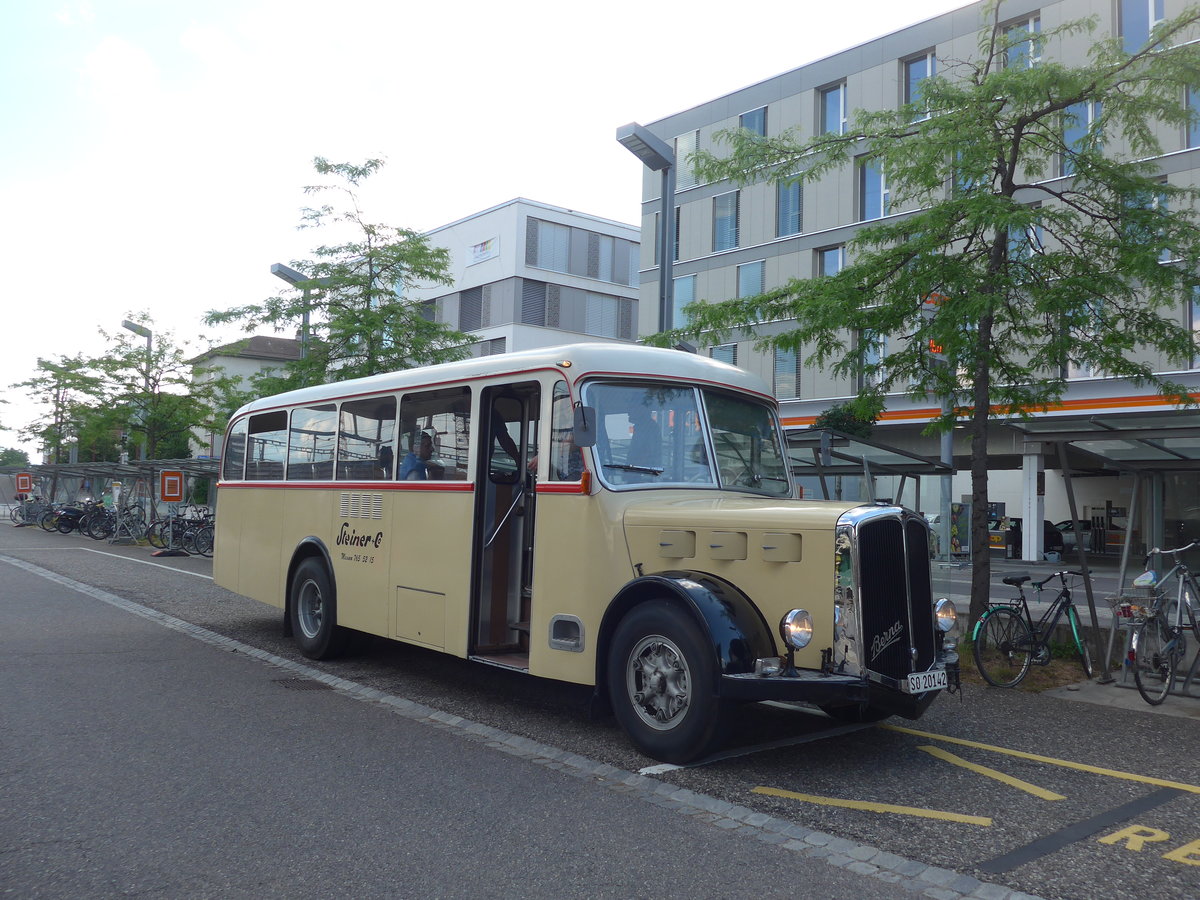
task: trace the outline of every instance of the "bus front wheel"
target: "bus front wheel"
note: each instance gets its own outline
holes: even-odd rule
[[[327,659],[337,655],[344,649],[347,631],[336,624],[336,597],[325,566],[317,558],[308,558],[299,565],[292,580],[289,602],[289,614],[293,635],[300,650],[307,657],[313,659]]]
[[[725,709],[713,690],[716,682],[715,655],[702,630],[685,612],[665,601],[657,600],[638,605],[618,624],[610,649],[607,672],[608,689],[615,716],[634,744],[647,755],[665,762],[683,763],[707,754],[721,738]]]

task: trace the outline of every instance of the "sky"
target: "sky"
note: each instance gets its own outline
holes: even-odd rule
[[[0,0],[0,247],[6,339],[0,374],[0,446],[36,450],[16,432],[43,413],[12,385],[34,375],[38,359],[102,353],[130,313],[149,312],[154,330],[195,352],[242,335],[235,327],[204,327],[204,312],[262,301],[282,289],[269,264],[307,258],[321,233],[297,228],[316,156],[343,163],[385,158],[386,168],[365,183],[360,195],[369,219],[424,232],[520,196],[635,225],[640,219],[641,163],[615,141],[616,127],[632,121],[648,123],[963,5],[965,0],[742,1],[734,5],[713,0],[608,0],[592,3],[539,0],[420,2],[410,0]]]

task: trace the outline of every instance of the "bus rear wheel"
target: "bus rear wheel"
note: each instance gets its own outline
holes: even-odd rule
[[[609,694],[617,720],[641,752],[665,762],[684,763],[707,754],[721,740],[726,709],[715,693],[716,677],[715,653],[700,627],[682,610],[662,600],[642,604],[629,612],[617,627],[609,653],[607,676]]]
[[[312,659],[325,659],[335,657],[343,651],[347,640],[347,631],[336,624],[336,597],[325,566],[319,559],[308,558],[298,566],[292,580],[289,601],[289,614],[293,635],[298,647],[305,656]]]

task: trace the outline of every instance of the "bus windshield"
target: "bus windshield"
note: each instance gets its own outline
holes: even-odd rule
[[[728,488],[777,496],[791,496],[791,487],[775,415],[769,406],[742,396],[684,386],[597,382],[586,386],[584,402],[596,410],[598,425],[594,451],[602,480],[612,488],[674,486]]]

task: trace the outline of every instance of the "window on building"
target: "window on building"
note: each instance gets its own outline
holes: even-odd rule
[[[830,133],[837,134],[844,134],[847,129],[846,90],[845,82],[818,90],[819,110],[818,132],[822,134]]]
[[[764,285],[765,261],[761,260],[737,266],[737,297],[743,297],[756,296],[764,292]]]
[[[868,158],[859,162],[859,221],[868,221],[885,217],[890,213],[890,195],[885,174],[878,161]]]
[[[1060,159],[1060,176],[1066,176],[1075,173],[1075,154],[1086,149],[1098,148],[1101,142],[1101,137],[1097,124],[1102,112],[1102,103],[1096,101],[1070,105],[1064,113],[1063,137],[1064,149]]]
[[[1168,199],[1164,191],[1155,191],[1141,197],[1139,201],[1131,203],[1127,209],[1122,231],[1125,238],[1132,243],[1136,243],[1142,246],[1151,246],[1163,243],[1166,230],[1165,218],[1168,214]],[[1172,258],[1172,250],[1164,245],[1159,255],[1159,261],[1166,262]]]
[[[740,191],[734,191],[724,194],[718,195],[713,198],[713,237],[712,242],[713,252],[717,252],[737,248],[739,239],[738,230],[739,224],[738,220]]]
[[[1192,118],[1187,127],[1185,142],[1185,148],[1195,148],[1200,147],[1200,87],[1189,87],[1186,92],[1186,104],[1192,114]]]
[[[1089,302],[1083,316],[1083,321],[1074,325],[1075,337],[1073,345],[1082,347],[1093,343],[1100,332],[1104,313],[1103,298],[1098,298]],[[1089,361],[1075,358],[1068,358],[1064,373],[1067,378],[1084,378],[1096,376],[1101,373]]]
[[[459,330],[466,332],[476,330],[482,327],[483,287],[476,287],[460,291]]]
[[[858,349],[861,368],[859,375],[859,389],[880,384],[885,379],[885,371],[882,364],[886,356],[887,348],[887,336],[876,331],[867,328],[859,332],[858,341]]]
[[[525,278],[522,282],[521,313],[520,321],[524,324],[540,326],[546,326],[546,304],[547,284]]]
[[[831,277],[839,273],[844,266],[845,258],[845,250],[844,245],[838,245],[833,247],[823,248],[816,251],[817,273],[818,277]]]
[[[506,352],[506,337],[501,337],[478,342],[474,346],[475,352],[475,356],[482,357],[502,354]]]
[[[1041,61],[1040,15],[1011,24],[1004,29],[1008,43],[1005,62],[1007,67],[1020,69],[1033,67]]]
[[[801,233],[803,225],[803,199],[802,184],[798,181],[787,183],[781,183],[777,184],[776,229],[776,237],[782,237]]]
[[[615,338],[620,336],[619,300],[615,296],[587,293],[585,300],[585,320],[584,331],[589,334]]]
[[[685,327],[688,323],[688,316],[683,312],[684,307],[696,300],[696,275],[686,275],[673,278],[673,293],[672,318],[669,327],[676,328]]]
[[[757,135],[764,136],[767,134],[767,108],[765,106],[742,114],[739,118],[739,126]]]
[[[570,227],[562,224],[536,220],[536,239],[537,243],[535,267],[562,272],[568,272],[570,252]]]
[[[914,119],[920,119],[929,117],[928,105],[923,95],[922,86],[923,82],[936,74],[936,59],[932,51],[917,57],[903,61],[903,80],[904,90],[903,101],[905,105],[911,105],[917,108],[914,114]]]
[[[712,359],[732,365],[737,366],[737,343],[730,343],[709,348],[709,355]]]
[[[699,130],[677,136],[674,141],[674,146],[676,165],[676,190],[684,190],[694,187],[699,183],[689,158],[698,148]]]
[[[1123,46],[1126,52],[1133,53],[1141,49],[1148,42],[1152,28],[1164,19],[1164,4],[1163,0],[1119,0],[1119,25]]]
[[[426,300],[418,303],[416,306],[418,314],[423,320],[430,322],[437,322],[437,300]]]
[[[674,214],[673,257],[673,261],[678,261],[680,257],[681,235],[681,207],[675,207]]]
[[[801,381],[800,372],[800,355],[794,350],[777,347],[774,349],[773,388],[774,396],[778,399],[793,399],[799,397]]]
[[[338,446],[337,478],[343,480],[361,480],[392,479],[394,475],[394,439],[396,412],[396,399],[388,396],[344,402],[341,407]]]
[[[1193,341],[1193,352],[1191,362],[1191,368],[1200,368],[1200,286],[1194,286],[1192,290],[1188,309],[1189,323]],[[231,433],[231,442],[233,436]]]

